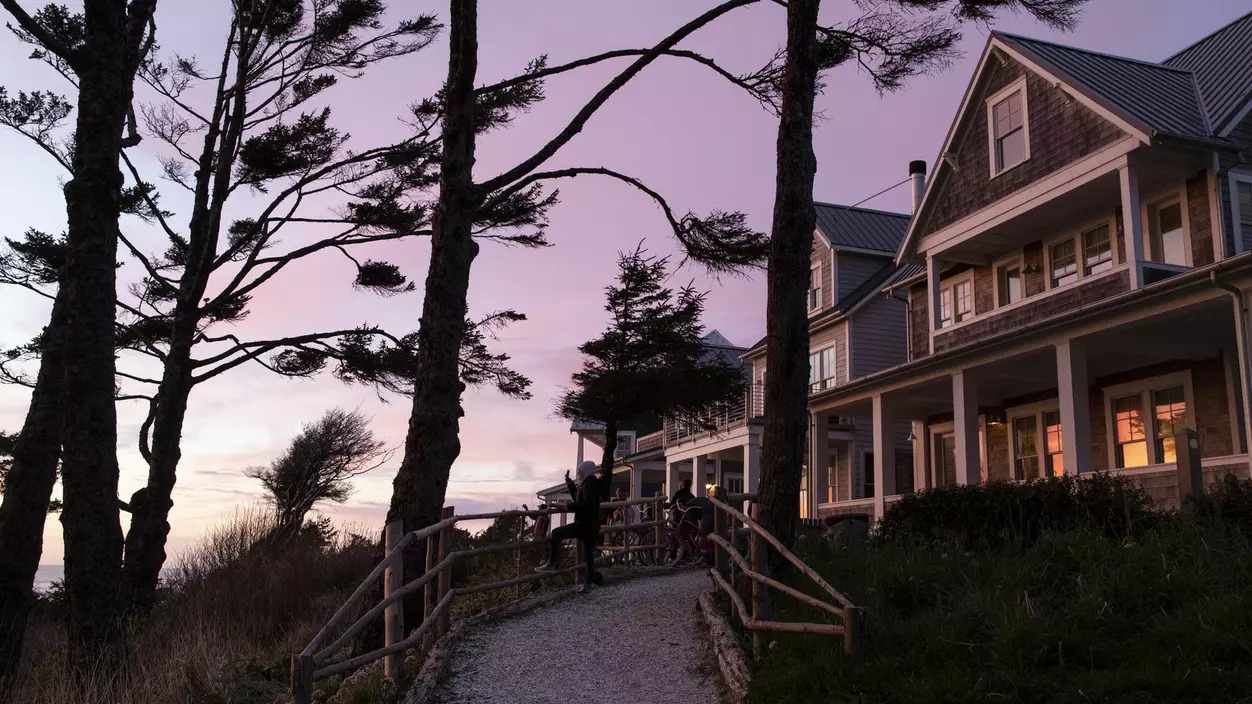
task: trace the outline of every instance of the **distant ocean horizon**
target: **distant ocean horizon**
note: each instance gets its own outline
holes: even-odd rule
[[[45,592],[51,589],[53,582],[61,580],[64,574],[64,564],[55,564],[53,565],[40,565],[37,569],[34,584],[35,591]]]

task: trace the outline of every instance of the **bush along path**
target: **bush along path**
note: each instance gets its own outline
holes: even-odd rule
[[[448,675],[432,699],[438,704],[565,704],[592,701],[605,704],[718,704],[715,668],[709,667],[709,645],[698,624],[697,596],[710,588],[707,572],[698,570],[610,585],[542,607],[524,615],[478,626],[457,643]]]

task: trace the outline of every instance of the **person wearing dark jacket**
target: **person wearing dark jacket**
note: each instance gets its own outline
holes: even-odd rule
[[[600,503],[607,486],[603,486],[603,480],[596,475],[597,469],[593,461],[585,461],[577,468],[579,484],[575,484],[567,472],[565,477],[567,488],[574,499],[570,506],[573,510],[574,520],[572,524],[555,528],[550,533],[548,558],[535,569],[539,572],[556,571],[559,558],[561,543],[565,540],[574,538],[578,540],[585,569],[579,593],[586,593],[595,578],[596,545],[600,527]]]
[[[680,488],[673,494],[671,505],[675,505],[681,507],[685,507],[688,502],[695,498],[692,491],[693,482],[691,478],[683,480]]]

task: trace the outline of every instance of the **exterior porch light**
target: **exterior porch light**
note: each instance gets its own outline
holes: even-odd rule
[[[1007,421],[1006,414],[1004,409],[996,408],[998,409],[992,409],[985,412],[986,421],[988,425],[997,426],[1004,425]]]

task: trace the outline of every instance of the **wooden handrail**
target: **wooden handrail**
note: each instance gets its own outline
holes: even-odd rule
[[[509,543],[456,551],[449,550],[450,529],[462,521],[551,515],[569,512],[567,506],[523,511],[517,510],[457,516],[446,506],[442,520],[401,536],[343,604],[300,653],[292,657],[291,692],[293,704],[309,704],[314,681],[346,672],[379,659],[388,658],[417,645],[433,631],[441,636],[446,630],[452,603],[456,597],[515,586],[586,569],[581,565],[521,577],[521,551],[545,544],[546,540],[521,540]],[[430,586],[437,578],[441,597],[435,607],[424,614],[421,624],[400,642],[389,642],[398,636],[388,634],[384,647],[338,663],[326,664],[326,660],[344,647],[385,611],[389,620],[403,618],[394,607],[411,594],[425,590],[427,609],[431,603]],[[358,618],[329,645],[321,646],[342,623],[386,570],[401,560],[404,552],[420,541],[424,541],[427,549],[427,569],[421,576],[397,588],[388,585],[384,597]],[[507,551],[518,551],[518,577],[454,590],[450,585],[450,570],[458,560]],[[664,520],[601,526],[597,532],[601,535],[640,530],[656,531],[657,544],[615,549],[612,554],[595,557],[594,562],[601,563],[639,552],[653,552],[660,549],[660,528],[668,523]],[[609,510],[632,505],[665,505],[665,496],[600,503],[600,508]],[[398,524],[391,524],[388,531],[389,543],[397,535]],[[438,544],[439,558],[436,563],[431,555]]]
[[[845,616],[843,609],[829,604],[753,570],[743,556],[721,536],[715,535],[707,536],[711,541],[720,546],[734,559],[745,575],[756,581],[783,592],[814,607],[828,612],[841,618]]]
[[[846,597],[829,585],[820,575],[805,564],[785,547],[771,534],[762,528],[748,516],[736,509],[714,497],[709,499],[716,507],[728,513],[744,523],[748,527],[773,547],[794,566],[815,582],[842,605],[850,608],[854,604]]]

